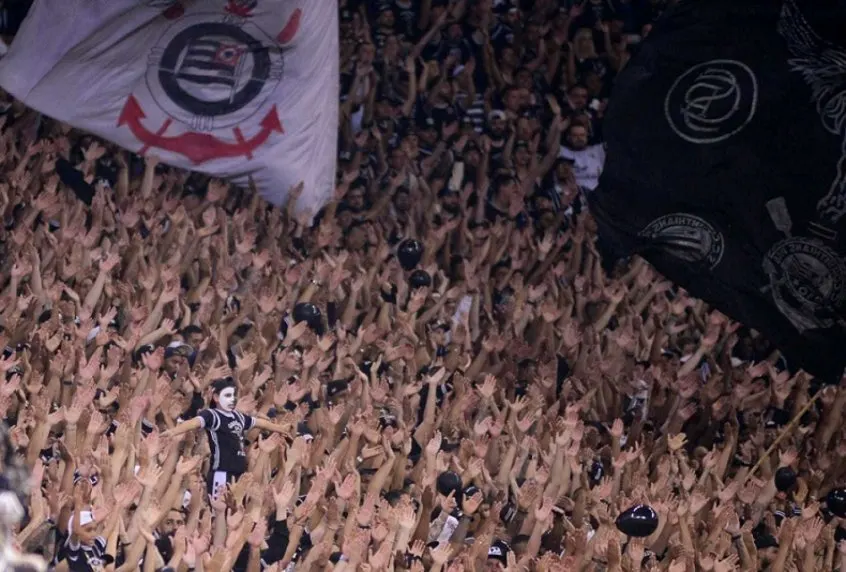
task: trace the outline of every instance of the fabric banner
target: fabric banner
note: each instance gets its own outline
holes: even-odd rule
[[[846,364],[846,162],[846,49],[829,41],[813,23],[822,19],[811,11],[826,4],[827,16],[840,15],[832,29],[846,29],[839,3],[762,0],[684,0],[661,19],[616,81],[604,128],[608,156],[599,189],[591,198],[603,242],[617,257],[640,253],[667,277],[749,327],[757,329],[783,350],[790,366],[837,380]]]
[[[289,189],[302,180],[305,186],[298,207],[316,212],[331,196],[334,189],[339,90],[337,1],[323,0],[36,0],[0,65],[0,85],[29,106],[45,114],[119,144],[135,153],[156,155],[165,163],[231,179],[243,186],[251,176],[263,196],[275,205],[285,202]]]

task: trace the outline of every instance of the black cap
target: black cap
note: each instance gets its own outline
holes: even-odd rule
[[[456,493],[456,499],[463,487],[461,477],[456,473],[452,471],[444,471],[437,477],[436,486],[438,493],[447,496],[451,493]]]
[[[488,552],[488,559],[493,559],[498,561],[504,565],[507,565],[507,555],[511,550],[509,545],[501,539],[497,539],[492,542]]]
[[[778,548],[779,546],[778,540],[772,535],[768,533],[764,534],[760,534],[755,537],[755,545],[758,550],[769,548]]]
[[[795,488],[797,480],[797,474],[789,467],[780,467],[775,474],[775,484],[778,491],[783,492],[790,492]]]

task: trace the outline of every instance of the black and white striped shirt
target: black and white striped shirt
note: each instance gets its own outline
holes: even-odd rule
[[[209,438],[209,443],[212,457],[211,470],[237,474],[245,472],[247,468],[246,455],[244,444],[244,434],[255,426],[254,418],[235,411],[228,413],[218,409],[206,409],[198,412],[198,417],[201,421],[201,427],[205,429]]]

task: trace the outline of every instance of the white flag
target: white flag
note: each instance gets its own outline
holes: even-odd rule
[[[334,188],[338,121],[339,70],[337,0],[36,0],[7,54],[0,62],[0,85],[25,104],[45,114],[119,144],[135,153],[155,155],[168,164],[228,178],[243,186],[250,175],[265,198],[276,205],[284,202],[291,187],[302,181],[306,186],[298,206],[315,212],[330,198]]]

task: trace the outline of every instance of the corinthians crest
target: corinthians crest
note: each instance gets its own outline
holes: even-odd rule
[[[130,94],[118,121],[118,126],[126,126],[143,145],[139,153],[157,148],[183,155],[195,164],[226,157],[252,158],[253,151],[268,141],[274,133],[282,133],[283,129],[276,106],[266,104],[281,81],[284,69],[284,46],[294,38],[299,27],[300,11],[296,10],[278,34],[272,35],[257,26],[250,17],[256,1],[230,0],[222,12],[181,13],[170,7],[163,15],[172,21],[148,55],[145,82],[155,104],[168,117],[157,126],[145,121],[146,115],[137,98]]]
[[[816,205],[817,218],[808,225],[811,237],[792,236],[792,221],[784,199],[779,198],[769,202],[767,208],[775,226],[786,236],[771,248],[764,258],[763,267],[771,284],[766,290],[770,292],[778,308],[800,332],[846,325],[846,262],[834,247],[838,234],[838,226],[846,210],[846,52],[822,39],[810,26],[793,0],[785,0],[779,29],[792,56],[788,62],[791,71],[800,74],[811,90],[812,97],[824,129],[841,139],[841,155],[828,192]]]
[[[746,63],[734,60],[718,59],[694,65],[677,78],[666,95],[664,106],[665,117],[676,135],[693,144],[707,144],[721,142],[740,132],[754,117],[758,103],[758,85],[756,76]]]
[[[768,253],[764,261],[764,268],[770,279],[770,290],[776,304],[782,312],[800,332],[813,329],[831,327],[843,317],[838,315],[838,308],[842,308],[845,297],[846,265],[834,251],[818,240],[802,238],[789,238],[777,243]]]
[[[694,264],[701,264],[710,269],[715,268],[721,261],[725,246],[723,235],[715,229],[713,225],[700,217],[686,213],[673,213],[661,217],[653,221],[642,230],[639,235],[649,240],[651,245],[682,261]]]

